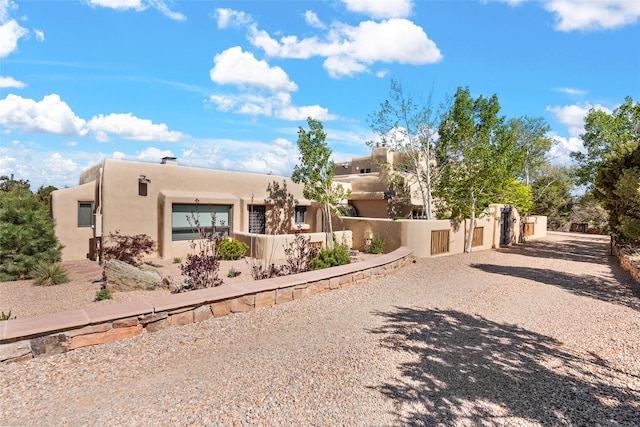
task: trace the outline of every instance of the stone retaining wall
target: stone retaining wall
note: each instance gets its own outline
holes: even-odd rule
[[[129,302],[101,305],[84,309],[4,321],[0,322],[0,362],[11,362],[64,353],[82,347],[116,341],[176,326],[184,325],[230,314],[244,312],[263,307],[268,307],[307,297],[314,294],[355,285],[371,278],[384,276],[414,261],[413,249],[402,247],[390,253],[365,261],[327,269],[314,271],[288,276],[205,289]]]
[[[615,241],[612,241],[612,249],[613,253],[618,259],[623,269],[627,270],[635,280],[637,282],[640,284],[640,261],[633,260],[627,252],[624,247],[620,247]]]

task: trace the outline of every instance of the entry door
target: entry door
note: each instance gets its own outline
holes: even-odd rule
[[[251,206],[249,213],[249,233],[261,234],[265,234],[266,216],[266,206]]]
[[[505,207],[501,209],[501,226],[500,245],[510,245],[511,225],[511,219],[512,207]]]

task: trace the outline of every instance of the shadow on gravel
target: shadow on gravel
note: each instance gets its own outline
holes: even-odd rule
[[[398,424],[420,426],[449,425],[513,425],[517,418],[546,425],[640,425],[640,392],[613,384],[629,384],[631,375],[607,368],[604,360],[589,356],[579,356],[563,350],[559,341],[512,325],[501,324],[455,311],[441,311],[397,307],[393,312],[375,312],[385,319],[385,324],[371,333],[382,334],[381,345],[408,355],[398,367],[400,377],[375,388],[395,403]]]
[[[584,262],[602,264],[608,263],[610,251],[609,241],[601,240],[573,239],[561,241],[535,240],[505,248],[496,249],[499,252],[517,254],[541,258],[559,259],[578,262]]]
[[[524,256],[541,257],[579,262],[609,265],[611,274],[606,276],[580,275],[549,269],[489,264],[472,264],[471,266],[486,272],[527,279],[566,289],[577,295],[584,296],[628,307],[640,312],[640,285],[632,278],[630,274],[621,268],[616,258],[609,255],[609,245],[605,242],[588,242],[576,240],[564,242],[545,242],[537,241],[509,249],[501,249],[502,252],[516,253]]]

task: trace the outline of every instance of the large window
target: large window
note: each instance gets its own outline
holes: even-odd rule
[[[172,204],[172,240],[177,241],[197,239],[198,236],[195,230],[194,217],[199,219],[200,224],[202,228],[210,231],[212,224],[211,214],[215,215],[215,226],[216,232],[221,233],[226,236],[230,236],[232,224],[231,223],[231,206],[227,205],[177,204]]]
[[[78,202],[78,227],[93,227],[93,202]]]

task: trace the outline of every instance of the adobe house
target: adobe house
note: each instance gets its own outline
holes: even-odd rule
[[[351,188],[351,194],[348,201],[351,209],[350,216],[376,218],[419,217],[424,209],[423,201],[417,180],[406,168],[407,162],[402,153],[394,152],[388,146],[374,148],[371,155],[367,156],[354,158],[350,161],[337,164],[334,170],[334,182]]]
[[[304,232],[322,231],[316,227],[316,207],[303,197],[303,187],[284,177],[179,166],[175,158],[166,157],[159,164],[107,159],[83,172],[78,186],[54,191],[51,196],[52,212],[57,236],[64,247],[62,256],[63,260],[95,259],[96,244],[100,238],[118,230],[123,235],[147,234],[157,243],[157,256],[166,259],[184,256],[191,251],[190,240],[194,238],[194,232],[186,217],[199,210],[202,225],[211,225],[210,211],[215,213],[217,230],[223,231],[227,235],[247,242],[248,235],[288,234],[300,229]],[[273,217],[274,205],[266,188],[275,182],[286,185],[288,192],[292,194],[295,206],[285,213],[288,217],[274,225]]]

